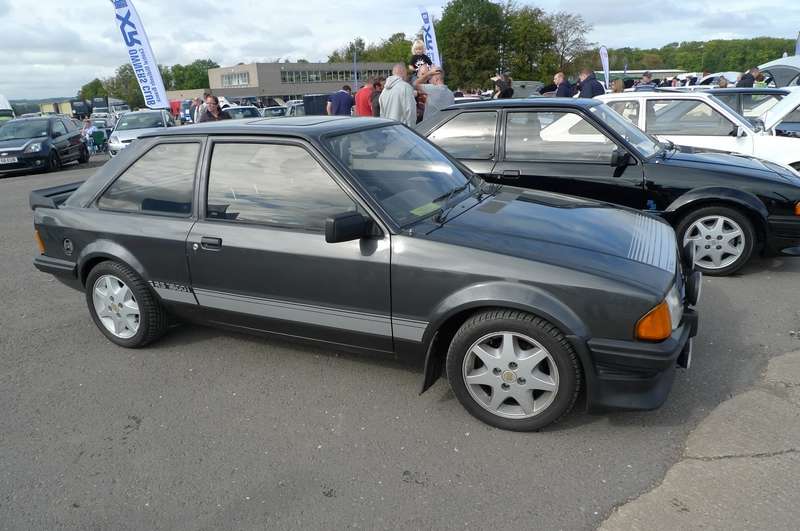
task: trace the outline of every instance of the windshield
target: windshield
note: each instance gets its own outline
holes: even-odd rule
[[[264,116],[284,116],[286,113],[287,109],[284,107],[278,107],[274,108],[268,108],[264,109]]]
[[[23,121],[12,121],[0,126],[0,140],[23,139],[38,137],[46,137],[48,134],[48,120],[25,120]]]
[[[640,130],[620,115],[605,104],[600,104],[590,108],[590,110],[600,121],[604,123],[616,133],[636,148],[644,158],[648,158],[654,155],[660,150],[661,144],[654,138]]]
[[[121,117],[116,129],[119,130],[128,130],[163,127],[165,126],[161,112],[154,113],[126,114]]]
[[[445,208],[448,201],[454,205],[456,199],[472,192],[477,185],[429,142],[404,127],[395,125],[355,132],[329,138],[324,142],[333,155],[347,168],[364,190],[372,196],[398,225],[405,226],[431,215]]]
[[[241,119],[246,118],[261,117],[257,109],[252,107],[244,107],[240,108],[229,108],[222,112],[228,115],[232,119]]]

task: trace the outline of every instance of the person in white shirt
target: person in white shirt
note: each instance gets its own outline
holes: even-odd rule
[[[419,67],[419,74],[415,83],[416,89],[426,95],[425,105],[423,119],[427,119],[449,106],[455,104],[453,92],[444,84],[444,71],[439,67],[428,67],[426,64]]]

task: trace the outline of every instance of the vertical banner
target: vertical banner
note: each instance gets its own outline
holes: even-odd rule
[[[115,10],[116,18],[115,22],[122,36],[130,62],[137,79],[147,107],[154,109],[169,108],[169,104],[158,65],[140,19],[133,5],[131,0],[111,0]]]
[[[800,32],[798,32],[798,36],[796,44],[795,53],[796,56],[800,56]]]
[[[435,30],[426,8],[419,7],[423,23],[423,38],[426,49],[426,53],[434,65],[441,66],[442,64],[442,60],[440,56],[436,39]]]
[[[599,51],[603,70],[605,79],[605,86],[607,89],[611,87],[610,77],[610,73],[608,51],[605,46],[601,46]]]

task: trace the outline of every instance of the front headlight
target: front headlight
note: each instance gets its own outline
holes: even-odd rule
[[[36,142],[31,144],[24,150],[24,153],[36,153],[41,151],[42,149],[42,145],[40,142]]]
[[[635,336],[638,340],[653,341],[662,341],[670,337],[673,331],[679,326],[683,316],[683,306],[680,294],[676,285],[673,285],[664,300],[639,320],[636,325]]]

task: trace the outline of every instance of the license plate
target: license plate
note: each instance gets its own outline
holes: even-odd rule
[[[18,161],[17,157],[0,157],[0,164],[13,164],[18,162]]]

